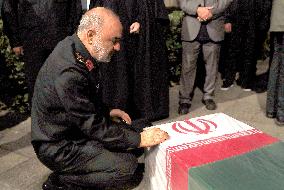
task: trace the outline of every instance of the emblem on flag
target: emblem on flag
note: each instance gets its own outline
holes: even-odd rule
[[[190,121],[191,120],[186,120],[178,122],[176,122],[172,125],[172,129],[177,132],[180,133],[185,134],[190,133],[203,134],[207,134],[210,132],[211,132],[217,128],[217,124],[214,122],[209,120],[203,119],[197,119],[198,122],[201,123],[201,126]]]

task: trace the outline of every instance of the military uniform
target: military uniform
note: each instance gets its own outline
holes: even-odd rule
[[[110,185],[123,183],[131,178],[137,166],[137,158],[126,150],[130,148],[137,148],[140,143],[140,138],[139,129],[133,130],[132,126],[121,123],[116,125],[108,119],[109,110],[105,108],[101,101],[100,76],[100,64],[94,59],[93,59],[75,33],[73,36],[69,36],[59,43],[40,70],[35,86],[32,108],[32,143],[39,160],[58,175],[60,180],[67,184],[92,187],[101,187]]]

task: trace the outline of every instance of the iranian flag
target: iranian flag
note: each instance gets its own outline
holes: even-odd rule
[[[166,190],[279,190],[284,189],[284,144],[276,138],[270,136],[248,125],[221,113],[200,117],[156,126],[168,132],[170,136],[169,140],[156,147],[146,150],[145,159],[145,189]]]

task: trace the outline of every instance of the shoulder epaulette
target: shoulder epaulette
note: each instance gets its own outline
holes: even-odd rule
[[[93,70],[95,67],[94,63],[89,59],[85,59],[79,52],[75,52],[75,57],[77,61],[85,65],[89,71]]]

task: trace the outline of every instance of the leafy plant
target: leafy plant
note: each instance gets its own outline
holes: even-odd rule
[[[0,85],[1,91],[0,95],[1,101],[4,101],[10,107],[14,110],[23,113],[27,111],[29,106],[28,104],[28,100],[27,87],[25,82],[24,67],[24,62],[13,53],[11,47],[10,47],[8,38],[4,35],[3,30],[3,23],[0,18],[0,55],[2,58],[1,62],[0,81]]]
[[[168,32],[167,33],[167,37],[166,44],[168,53],[168,57],[170,66],[169,70],[170,76],[170,82],[173,83],[177,83],[179,80],[180,75],[181,71],[182,48],[181,39],[181,22],[184,15],[185,14],[181,11],[177,10],[173,10],[169,15],[170,23],[170,27]]]

